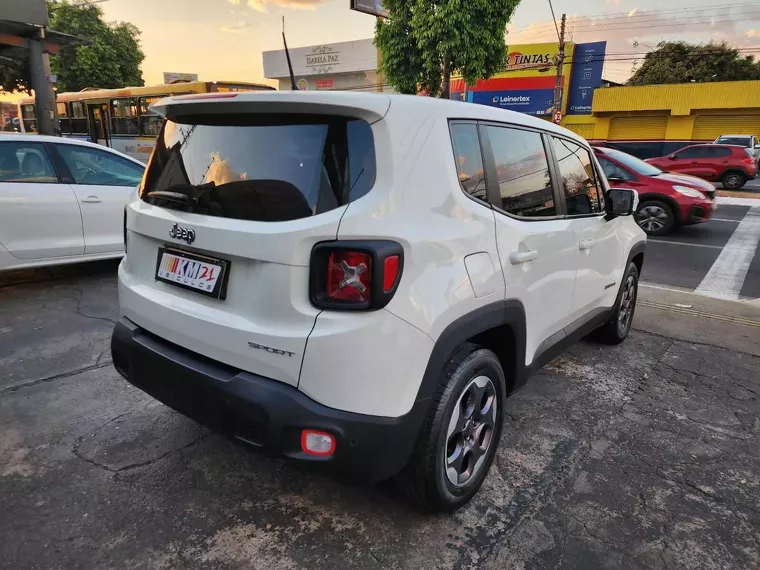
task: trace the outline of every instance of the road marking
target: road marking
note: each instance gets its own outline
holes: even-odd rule
[[[760,241],[760,206],[756,206],[749,209],[729,239],[716,261],[695,291],[700,294],[722,299],[739,300],[739,295]]]
[[[734,223],[740,223],[740,220],[734,219],[714,218],[710,218],[709,221],[723,222]]]
[[[756,207],[760,203],[757,198],[745,198],[723,197],[719,197],[715,198],[718,205],[730,205],[743,206]]]
[[[723,250],[723,246],[712,245],[708,244],[702,244],[686,242],[675,241],[667,240],[663,240],[649,237],[648,240],[649,243],[659,243],[673,245],[680,245],[694,247],[698,247]]]
[[[677,313],[706,318],[726,322],[752,327],[760,328],[760,321],[741,317],[737,317],[708,313],[698,310],[655,302],[639,300],[638,305],[665,310]]]
[[[666,286],[648,282],[642,282],[639,283],[639,287],[665,291],[678,293],[688,295],[692,295],[702,297],[710,297],[710,295],[706,295],[702,293],[699,293],[692,289],[673,285],[671,286]],[[738,301],[745,304],[760,306],[760,298],[755,298],[743,296],[739,296]]]

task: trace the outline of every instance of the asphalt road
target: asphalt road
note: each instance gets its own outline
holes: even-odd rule
[[[131,387],[113,370],[108,341],[117,314],[114,263],[54,270],[55,278],[26,283],[24,274],[0,290],[0,569],[244,568],[259,569],[400,569],[687,568],[760,568],[760,345],[760,309],[691,294],[685,306],[681,293],[642,289],[632,335],[622,346],[608,347],[587,341],[577,344],[534,377],[525,388],[507,401],[507,424],[494,467],[477,499],[453,516],[428,516],[412,511],[391,485],[352,487],[258,454],[209,432]]]
[[[760,298],[760,212],[760,199],[755,206],[719,204],[713,218],[707,223],[684,227],[667,236],[650,238],[641,280],[654,284],[693,291],[697,290],[706,295],[721,298],[735,296],[740,299],[752,301]],[[713,277],[718,278],[727,271],[738,271],[741,281],[724,279],[717,282],[715,287],[709,288]],[[739,268],[742,260],[746,260],[746,267]],[[712,269],[711,279],[705,280]]]

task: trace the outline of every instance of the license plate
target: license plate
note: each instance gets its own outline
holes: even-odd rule
[[[223,300],[226,298],[226,288],[230,265],[229,261],[167,248],[159,248],[156,272],[156,279],[173,285],[215,298]]]

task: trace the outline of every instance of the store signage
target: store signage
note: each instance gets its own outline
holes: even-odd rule
[[[389,16],[389,11],[384,8],[383,5],[382,0],[351,0],[350,5],[351,10],[357,11],[372,15],[377,17],[386,18]]]
[[[606,51],[606,41],[590,43],[576,44],[575,55],[572,70],[568,100],[567,114],[574,115],[592,115],[592,105],[594,90],[601,86],[603,68]]]
[[[507,71],[512,71],[526,69],[537,69],[549,67],[553,64],[555,57],[550,53],[523,53],[519,51],[515,51],[508,54],[508,62],[505,69]]]
[[[194,82],[198,81],[198,75],[191,73],[185,73],[163,72],[163,84],[172,84],[182,82]]]
[[[317,90],[334,89],[334,79],[318,79],[315,81]]]
[[[335,50],[332,46],[326,45],[311,47],[311,53],[305,55],[305,67],[315,74],[333,73],[340,64],[340,52]]]

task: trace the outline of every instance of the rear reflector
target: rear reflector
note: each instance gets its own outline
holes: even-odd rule
[[[393,255],[386,258],[384,262],[383,287],[384,294],[392,291],[396,283],[399,271],[399,255]]]
[[[336,446],[335,438],[330,433],[307,429],[302,431],[301,441],[302,451],[310,455],[321,456],[325,457],[330,456],[334,453]]]

